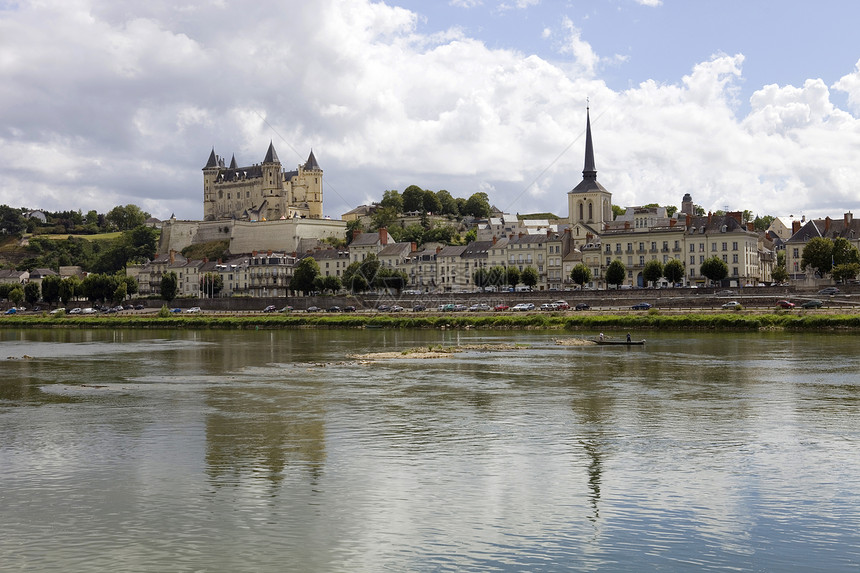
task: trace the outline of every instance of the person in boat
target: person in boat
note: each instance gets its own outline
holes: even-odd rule
[[[601,342],[604,341],[604,334],[601,332],[599,335],[599,339]]]
[[[631,334],[629,333],[627,333],[626,340],[629,344],[631,341]]]

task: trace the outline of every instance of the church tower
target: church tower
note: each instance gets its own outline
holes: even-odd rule
[[[604,225],[613,220],[612,212],[611,195],[597,180],[597,172],[595,166],[590,121],[590,111],[587,107],[587,116],[585,158],[582,181],[568,193],[569,217],[571,227],[581,226],[591,230],[598,234],[603,231]]]

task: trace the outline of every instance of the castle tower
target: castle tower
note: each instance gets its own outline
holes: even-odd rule
[[[203,169],[204,187],[204,213],[203,220],[214,220],[216,217],[216,193],[215,184],[220,168],[218,156],[214,153],[214,146],[208,160]]]
[[[311,218],[319,219],[323,217],[322,204],[322,171],[314,155],[313,150],[311,150],[307,160],[304,165],[300,167],[299,171],[304,177],[307,190],[306,195],[306,201],[308,205],[310,219]]]
[[[595,166],[590,121],[590,111],[587,107],[587,117],[585,159],[582,181],[568,193],[569,217],[571,226],[579,224],[590,227],[599,233],[603,230],[605,224],[612,221],[611,193],[606,190],[597,180],[597,172]]]
[[[682,199],[681,208],[681,212],[688,215],[695,216],[695,207],[692,199],[690,194],[686,193]]]

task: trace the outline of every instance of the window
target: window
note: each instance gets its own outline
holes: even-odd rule
[[[654,251],[657,249],[657,243],[655,242],[651,242],[651,250]]]
[[[644,265],[645,263],[645,258],[644,256],[640,256],[639,259],[639,265]]]
[[[632,256],[628,256],[627,258],[627,262],[628,266],[632,266],[633,262],[633,260]]]
[[[732,250],[737,251],[738,249],[738,244],[737,242],[733,242]]]
[[[732,271],[733,276],[738,276],[738,269],[737,267],[733,267],[733,273]]]
[[[799,252],[798,248],[794,248],[793,251],[793,257],[796,258],[799,256]]]
[[[722,249],[723,251],[727,251],[727,242],[723,242],[722,245]]]
[[[727,255],[723,254],[725,255],[722,255],[723,262],[728,262],[727,257]]]
[[[690,244],[690,249],[688,250],[692,253],[695,252],[695,246],[694,244]]]
[[[695,255],[691,255],[690,258],[690,263],[691,265],[695,264]]]
[[[704,259],[705,259],[704,255],[700,255],[699,258],[699,264],[700,264],[704,263]]]
[[[699,246],[699,250],[700,252],[704,252],[705,250],[705,243],[700,243]]]
[[[733,254],[733,263],[738,263],[738,256],[737,254]]]

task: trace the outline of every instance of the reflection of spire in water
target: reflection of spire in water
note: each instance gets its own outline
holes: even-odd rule
[[[590,461],[588,468],[588,481],[590,493],[588,497],[593,510],[593,515],[588,517],[592,521],[596,521],[599,517],[599,510],[598,503],[600,499],[601,463],[601,454],[597,445],[591,441],[587,442],[581,441],[585,450],[589,457]]]

